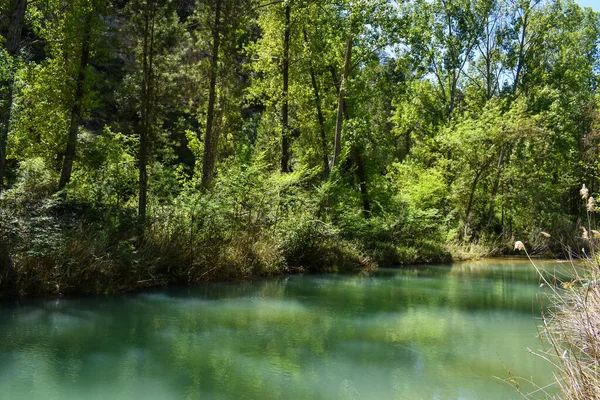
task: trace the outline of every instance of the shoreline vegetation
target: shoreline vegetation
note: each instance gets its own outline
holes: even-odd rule
[[[561,399],[576,400],[600,399],[600,256],[598,252],[600,233],[596,228],[595,213],[597,212],[595,199],[584,183],[580,190],[580,194],[586,204],[587,218],[587,226],[582,228],[582,238],[586,243],[586,249],[582,249],[583,256],[580,260],[577,268],[571,259],[572,268],[569,279],[562,280],[540,269],[532,258],[523,242],[516,240],[514,249],[525,253],[527,257],[540,276],[541,283],[540,287],[544,286],[549,289],[544,296],[549,300],[549,305],[542,310],[542,323],[539,327],[539,335],[543,342],[549,346],[548,350],[536,354],[551,364],[554,368],[555,381],[552,386],[556,388]],[[534,391],[544,394],[546,398],[553,398],[544,387]],[[523,392],[519,391],[526,398],[539,398]],[[543,233],[548,238],[552,237],[547,233]]]
[[[135,210],[98,210],[92,205],[74,203],[56,195],[35,193],[40,187],[27,187],[27,199],[38,196],[36,201],[19,201],[21,184],[6,192],[1,202],[0,219],[4,222],[0,231],[0,298],[49,297],[121,293],[171,285],[192,284],[208,281],[243,280],[290,273],[349,272],[368,274],[380,267],[453,262],[517,254],[505,244],[481,245],[470,243],[432,241],[416,239],[395,244],[388,232],[373,231],[380,228],[375,221],[358,219],[362,224],[345,233],[340,227],[313,217],[318,211],[318,204],[299,203],[306,199],[298,186],[287,199],[283,192],[300,183],[290,181],[290,175],[282,183],[277,173],[273,182],[264,186],[261,193],[250,193],[244,189],[235,194],[223,189],[224,195],[193,193],[185,206],[177,210],[159,208],[150,212],[154,219],[140,235]],[[253,205],[244,209],[241,205],[219,205],[241,195],[247,196],[241,203]],[[253,204],[249,198],[261,198],[260,204]],[[539,244],[538,248],[548,253],[549,249]],[[41,182],[34,173],[34,185]]]
[[[381,266],[452,261],[452,255],[443,247],[435,243],[425,244],[422,251],[416,246],[396,247],[383,239],[379,242],[362,240],[356,235],[346,235],[337,227],[306,214],[282,215],[290,204],[281,204],[281,193],[270,192],[277,200],[263,198],[261,209],[233,210],[213,204],[228,199],[197,194],[191,206],[184,215],[162,214],[140,236],[134,209],[128,218],[125,212],[119,215],[101,214],[85,205],[70,203],[57,196],[32,202],[12,202],[10,190],[2,202],[1,217],[6,223],[2,225],[0,297],[60,296],[71,294],[104,294],[134,291],[146,288],[218,280],[242,280],[287,273],[351,271],[368,273]],[[464,250],[459,259],[482,258],[481,247],[468,246],[453,248]],[[106,220],[112,217],[123,222],[112,229],[106,229]],[[275,208],[277,217],[270,215]],[[291,210],[303,206],[295,204]],[[295,203],[298,198],[288,199]]]

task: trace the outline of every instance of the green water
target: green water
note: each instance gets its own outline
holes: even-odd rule
[[[330,275],[296,276],[248,283],[214,284],[125,296],[0,303],[0,399],[373,399],[520,399],[516,391],[500,379],[510,375],[531,379],[541,386],[551,381],[550,366],[526,350],[543,348],[536,337],[536,294],[541,290],[534,270],[527,262],[506,260],[493,260],[485,262],[414,268],[406,270],[383,270],[371,277]]]

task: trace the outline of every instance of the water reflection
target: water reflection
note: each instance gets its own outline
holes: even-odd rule
[[[540,348],[533,317],[538,309],[539,278],[528,263],[516,260],[383,270],[373,277],[332,275],[300,276],[238,284],[218,284],[133,295],[0,305],[0,392],[12,399],[312,399],[448,399],[496,399],[519,398],[512,388],[494,377],[508,377],[507,368],[516,376],[535,377],[539,384],[547,384],[552,374],[545,362],[528,354],[527,348]]]

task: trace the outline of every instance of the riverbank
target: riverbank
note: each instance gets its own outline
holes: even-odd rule
[[[30,201],[5,199],[0,210],[0,297],[23,297],[101,294],[130,292],[148,288],[222,280],[243,280],[280,274],[309,272],[354,271],[368,272],[380,266],[442,262],[480,258],[490,254],[489,247],[446,245],[437,237],[422,239],[414,237],[393,241],[391,235],[382,229],[377,219],[365,220],[359,232],[307,215],[281,215],[277,221],[270,221],[258,210],[251,210],[250,215],[238,210],[206,209],[209,205],[197,204],[193,213],[182,209],[156,209],[154,218],[141,235],[136,220],[135,209],[123,207],[119,209],[95,208],[88,204],[66,201],[56,196]]]
[[[55,199],[47,199],[33,203],[3,203],[0,248],[0,297],[60,296],[70,294],[93,294],[129,292],[146,288],[220,280],[241,280],[272,275],[306,271],[315,272],[374,269],[377,263],[370,252],[364,251],[361,243],[342,237],[338,229],[324,222],[303,220],[293,225],[288,221],[281,221],[278,226],[263,226],[251,223],[244,224],[216,215],[206,216],[202,222],[191,217],[189,221],[173,218],[166,219],[158,218],[140,234],[134,211],[101,215],[96,210]]]

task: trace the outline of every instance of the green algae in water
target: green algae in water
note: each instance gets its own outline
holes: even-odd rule
[[[382,399],[519,399],[518,393],[502,380],[512,374],[546,386],[553,379],[550,366],[527,351],[544,346],[536,338],[539,284],[535,271],[526,261],[490,260],[484,262],[381,271],[373,277],[338,275],[297,276],[238,284],[216,284],[123,296],[0,304],[0,391],[3,399]],[[532,388],[522,381],[522,389]]]

